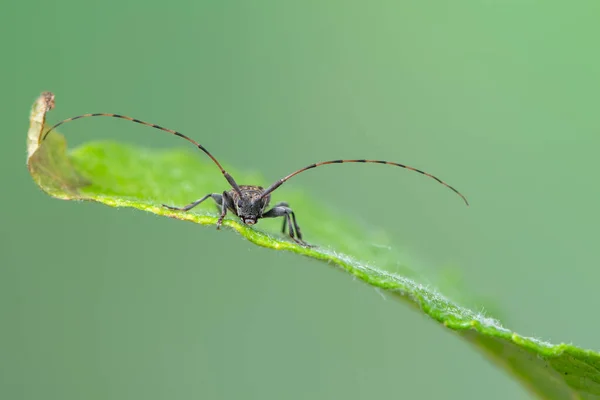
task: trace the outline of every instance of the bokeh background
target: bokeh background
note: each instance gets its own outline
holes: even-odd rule
[[[273,179],[311,162],[342,157],[389,159],[425,169],[449,181],[468,196],[473,206],[467,209],[454,194],[418,175],[376,166],[341,166],[312,171],[287,184],[336,206],[340,213],[372,228],[384,230],[409,263],[453,298],[498,317],[518,333],[600,350],[598,312],[598,210],[600,51],[599,2],[479,1],[347,1],[174,1],[34,2],[4,4],[0,20],[2,97],[0,255],[0,399],[296,399],[365,398],[526,399],[531,395],[455,335],[401,304],[323,264],[296,256],[257,248],[233,234],[131,210],[50,199],[33,184],[25,166],[25,139],[30,105],[41,90],[55,91],[58,107],[49,115],[50,122],[86,112],[118,112],[178,129],[201,141],[226,163]],[[152,147],[186,146],[184,142],[116,120],[88,119],[62,129],[72,145],[94,139],[115,139]]]

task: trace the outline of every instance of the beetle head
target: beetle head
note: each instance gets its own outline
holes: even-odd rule
[[[245,224],[250,225],[254,225],[262,215],[263,210],[264,206],[264,201],[251,193],[243,192],[241,196],[236,200],[235,208],[236,207],[237,214]]]

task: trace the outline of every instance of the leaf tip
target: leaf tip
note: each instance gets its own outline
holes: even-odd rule
[[[46,91],[47,92],[42,92],[33,105],[30,115],[30,125],[27,136],[27,160],[31,157],[39,147],[41,142],[43,129],[45,122],[45,117],[47,112],[54,108],[55,104],[55,96],[52,92]]]

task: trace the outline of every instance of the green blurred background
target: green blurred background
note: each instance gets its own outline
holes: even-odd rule
[[[312,1],[86,2],[37,0],[4,5],[0,21],[2,99],[0,255],[0,399],[296,399],[365,398],[526,399],[530,394],[459,338],[401,304],[323,264],[296,256],[257,248],[233,234],[126,209],[117,210],[95,204],[64,202],[49,198],[34,185],[25,167],[25,139],[30,105],[41,90],[55,91],[58,106],[49,116],[50,122],[86,112],[118,112],[178,129],[201,141],[224,162],[274,179],[313,161],[346,157],[388,159],[420,167],[445,179],[467,195],[473,206],[467,209],[454,194],[416,174],[373,166],[348,165],[312,171],[287,184],[339,207],[339,212],[367,226],[387,232],[412,265],[452,297],[479,310],[489,310],[518,333],[600,350],[597,289],[600,276],[597,246],[600,220],[598,178],[600,63],[600,3],[514,0],[411,2]],[[88,119],[63,128],[71,145],[94,139],[114,139],[154,147],[185,147],[184,142],[116,120]]]

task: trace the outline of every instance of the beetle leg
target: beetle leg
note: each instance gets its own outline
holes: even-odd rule
[[[262,218],[269,218],[284,217],[284,232],[286,227],[285,223],[289,224],[289,237],[299,244],[303,246],[309,247],[313,247],[305,242],[302,238],[301,230],[297,223],[296,219],[295,214],[292,209],[287,206],[287,203],[278,203],[270,210],[263,214]]]

